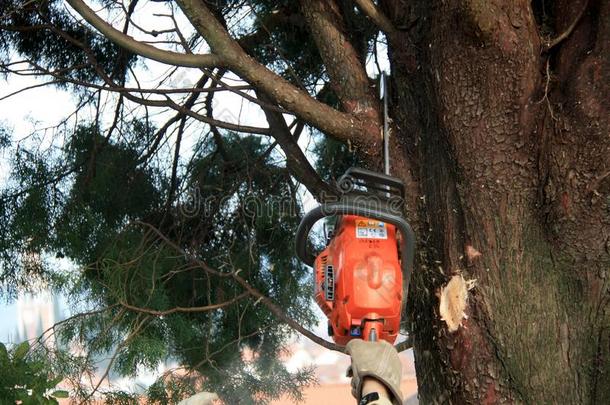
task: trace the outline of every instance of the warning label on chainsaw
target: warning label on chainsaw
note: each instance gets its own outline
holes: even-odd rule
[[[369,220],[356,220],[356,238],[365,239],[387,239],[387,228],[385,223],[377,221]]]

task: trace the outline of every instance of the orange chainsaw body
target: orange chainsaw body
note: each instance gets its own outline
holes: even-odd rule
[[[335,231],[328,245],[315,259],[315,300],[329,319],[329,332],[337,344],[344,345],[354,338],[370,339],[369,335],[371,328],[375,329],[375,340],[383,339],[393,344],[399,332],[403,294],[403,275],[399,258],[395,226],[380,221],[353,215],[339,216]]]

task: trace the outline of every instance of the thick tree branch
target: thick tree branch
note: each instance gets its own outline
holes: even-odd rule
[[[263,108],[267,120],[269,125],[271,135],[278,143],[286,155],[287,159],[287,168],[292,175],[307,188],[318,201],[325,196],[334,196],[336,192],[333,187],[323,181],[311,165],[290,131],[282,114]],[[259,99],[266,101],[266,95],[257,93]]]
[[[275,102],[325,133],[338,139],[344,141],[350,140],[357,144],[363,142],[368,138],[364,123],[367,121],[358,116],[340,112],[327,105],[316,100],[304,91],[298,88],[271,71],[248,55],[228,33],[203,2],[196,0],[177,0],[178,4],[195,28],[206,40],[215,54],[219,55],[230,69],[257,88],[265,93]]]
[[[176,66],[191,67],[197,68],[206,67],[216,67],[224,65],[222,59],[216,55],[210,54],[184,54],[160,49],[155,47],[138,41],[116,29],[102,19],[89,7],[81,0],[65,0],[68,4],[90,24],[102,34],[110,40],[116,43],[120,46],[134,53],[154,60],[163,63]]]
[[[315,40],[331,80],[330,86],[340,99],[346,111],[367,115],[371,115],[374,119],[378,119],[377,107],[378,103],[376,96],[371,90],[369,79],[357,52],[346,36],[343,18],[334,0],[329,1],[323,0],[301,0],[301,8],[313,37]]]
[[[353,0],[363,12],[382,30],[387,34],[390,35],[397,31],[392,23],[382,11],[374,4],[372,0]]]
[[[334,0],[301,0],[301,8],[313,37],[315,40],[331,80],[330,86],[340,99],[344,110],[359,116],[366,121],[364,129],[366,133],[360,141],[374,148],[380,137],[380,124],[379,103],[372,89],[363,64],[353,46],[345,35],[345,29],[342,16]],[[374,149],[366,152],[374,153]]]

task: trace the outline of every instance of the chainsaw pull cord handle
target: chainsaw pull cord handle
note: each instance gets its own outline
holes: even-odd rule
[[[328,216],[343,215],[354,215],[373,219],[392,224],[397,227],[401,234],[401,266],[403,277],[403,284],[406,303],[406,295],[408,291],[414,256],[415,237],[412,228],[405,219],[398,215],[372,209],[368,207],[338,202],[339,203],[329,203],[318,206],[306,214],[303,218],[297,229],[295,237],[296,247],[296,253],[300,260],[309,266],[313,268],[316,256],[307,251],[307,244],[310,232],[315,223],[319,220]]]

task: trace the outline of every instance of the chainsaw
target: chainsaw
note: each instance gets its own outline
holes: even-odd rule
[[[404,197],[404,185],[398,178],[359,168],[350,168],[338,181],[340,196],[333,201],[323,203],[304,216],[296,232],[296,252],[300,260],[314,269],[314,299],[328,318],[328,333],[337,344],[343,345],[355,338],[373,341],[381,339],[394,343],[400,330],[401,315],[407,292],[414,255],[414,234],[410,225],[402,216]],[[328,234],[326,247],[316,255],[308,251],[310,231],[316,222],[327,217],[336,217],[335,230]]]

